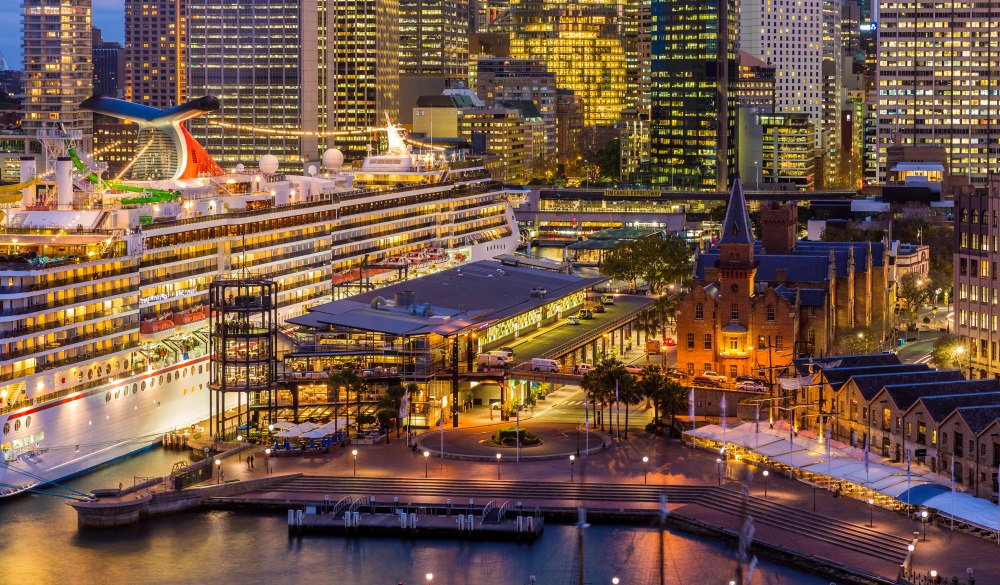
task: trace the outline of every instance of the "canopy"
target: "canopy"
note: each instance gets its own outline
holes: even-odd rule
[[[997,505],[963,492],[951,492],[950,480],[918,466],[912,466],[908,482],[905,462],[895,463],[874,454],[869,454],[869,463],[865,465],[863,449],[851,447],[837,448],[843,444],[831,440],[830,459],[826,457],[827,447],[815,440],[798,437],[789,440],[787,423],[776,421],[773,430],[765,424],[760,425],[760,433],[755,432],[755,423],[751,422],[727,430],[717,425],[709,425],[684,433],[695,437],[735,445],[760,454],[773,461],[810,473],[863,486],[904,503],[933,508],[946,517],[953,516],[958,521],[976,525],[989,530],[1000,530],[1000,509]]]
[[[287,421],[280,421],[274,423],[268,426],[276,430],[286,430],[292,428],[296,426],[295,424]]]

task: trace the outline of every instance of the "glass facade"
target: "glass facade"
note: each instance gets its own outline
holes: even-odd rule
[[[512,57],[524,59],[542,59],[556,76],[558,88],[571,89],[583,102],[584,124],[588,126],[615,126],[625,104],[626,90],[626,74],[624,30],[616,4],[573,1],[568,3],[545,0],[513,0],[510,9],[510,53]]]
[[[715,0],[708,2],[654,0],[652,7],[652,59],[651,158],[652,184],[665,189],[702,191],[723,190],[728,186],[731,168],[735,168],[735,123],[738,27],[735,0]]]

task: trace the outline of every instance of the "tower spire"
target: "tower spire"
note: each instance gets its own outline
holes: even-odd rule
[[[754,244],[753,236],[750,230],[750,222],[741,180],[737,176],[734,181],[723,226],[720,244]]]

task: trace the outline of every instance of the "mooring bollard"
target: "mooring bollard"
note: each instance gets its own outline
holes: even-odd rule
[[[416,513],[410,513],[410,529],[415,530],[417,526],[417,517]]]

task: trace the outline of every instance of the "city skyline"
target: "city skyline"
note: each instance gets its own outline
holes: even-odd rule
[[[93,0],[92,17],[93,26],[102,30],[103,40],[110,42],[118,42],[124,46],[124,0]],[[9,34],[0,38],[0,50],[10,66],[15,69],[23,69],[23,61],[22,40],[20,34]],[[0,3],[0,22],[16,23],[10,32],[19,31],[21,26],[22,9],[19,2]]]

